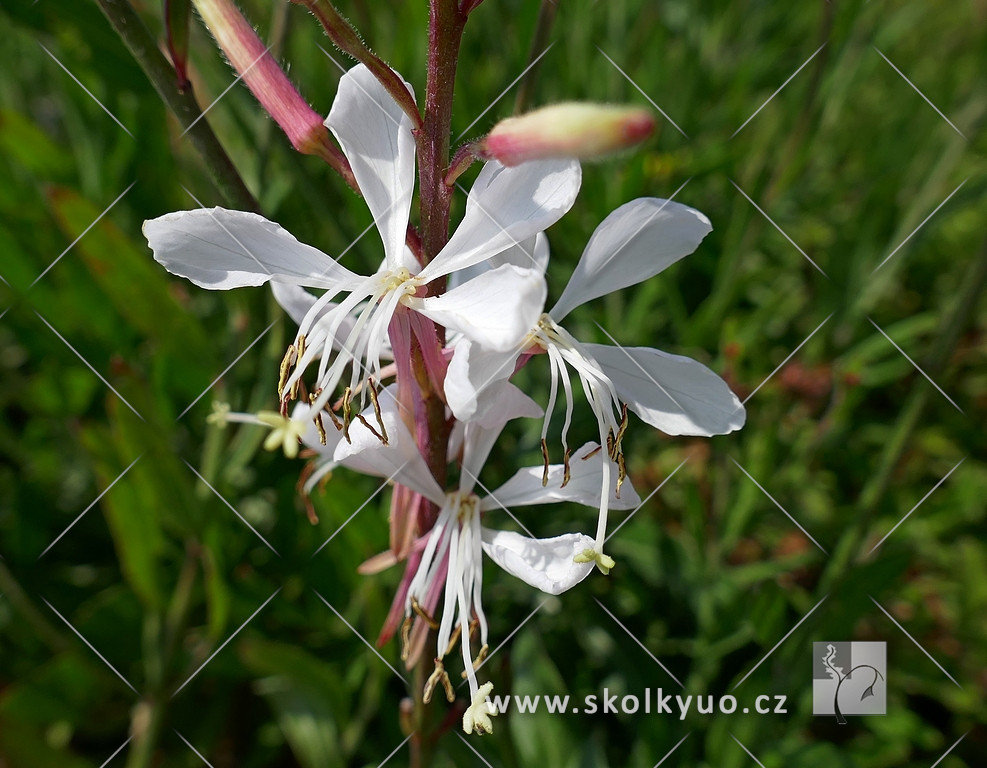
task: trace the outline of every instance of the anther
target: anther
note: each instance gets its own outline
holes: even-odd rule
[[[351,388],[347,386],[344,391],[342,402],[343,417],[342,428],[343,435],[347,442],[351,443],[349,432],[349,428],[351,420],[351,399],[352,393]]]
[[[279,373],[279,378],[277,390],[279,399],[283,399],[284,391],[290,372],[293,361],[293,356],[296,350],[294,345],[290,344],[287,349],[280,364]]]
[[[544,466],[543,470],[542,485],[543,487],[547,486],[549,473],[549,454],[546,439],[542,437],[541,444],[541,448],[543,459],[543,464]]]
[[[370,397],[377,421],[381,431],[381,440],[384,446],[388,445],[388,437],[382,417],[381,411],[378,399],[378,388],[376,383],[372,377],[368,378]]]
[[[564,488],[570,481],[571,477],[570,467],[571,449],[567,448],[564,455],[564,462],[563,460],[564,472],[563,481],[560,487]]]
[[[420,604],[416,598],[411,598],[411,606],[413,611],[428,624],[431,629],[435,630],[439,629],[439,623],[430,615],[427,612]]]
[[[618,477],[615,490],[615,494],[616,498],[620,499],[620,491],[622,484],[626,478],[627,475],[624,456],[622,450],[618,455],[617,461],[618,469]]]
[[[304,335],[299,335],[297,342],[297,355],[296,360],[300,361],[304,353],[306,345],[306,340]],[[301,384],[301,378],[299,377],[292,386],[290,393],[290,400],[296,400],[298,396],[299,388]]]
[[[443,656],[451,654],[460,638],[462,629],[462,624],[460,623],[456,625]]]
[[[430,702],[436,685],[441,682],[446,693],[447,698],[451,704],[455,699],[455,695],[441,659],[437,658],[434,660],[435,666],[433,672],[426,681],[423,692],[423,702],[427,704]]]
[[[321,417],[321,413],[317,413],[313,420],[319,435],[320,441],[323,446],[327,445],[327,434]]]
[[[410,637],[413,624],[413,618],[407,615],[402,624],[400,633],[401,635],[401,660],[406,662],[410,655]]]

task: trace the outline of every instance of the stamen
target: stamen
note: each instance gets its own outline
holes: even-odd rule
[[[582,461],[586,461],[600,453],[602,449],[602,446],[598,446],[580,458]]]
[[[620,490],[623,483],[627,476],[624,455],[622,451],[618,455],[617,461],[618,469],[618,477],[615,490],[615,495],[618,500],[620,497]]]
[[[351,404],[350,402],[352,391],[350,387],[346,387],[342,399],[343,421],[342,431],[347,443],[352,443],[349,434],[349,430],[351,419]]]
[[[428,624],[431,629],[436,630],[439,628],[438,622],[430,615],[425,611],[416,598],[412,597],[411,602],[411,606],[413,611]]]
[[[560,487],[564,488],[569,483],[571,478],[570,465],[571,449],[567,448],[564,455],[564,462],[563,460],[564,472],[563,481]]]
[[[425,683],[423,694],[423,702],[427,704],[430,703],[435,686],[440,682],[442,683],[446,696],[450,703],[455,702],[455,693],[441,659],[437,658],[434,660],[435,666],[434,670]]]
[[[549,473],[549,456],[546,438],[545,440],[544,436],[541,440],[541,448],[544,466],[543,470],[542,485],[543,487],[547,486]]]
[[[454,629],[451,637],[443,656],[449,655],[454,649],[456,644],[460,639],[462,628],[462,624],[458,623]]]
[[[306,343],[306,336],[299,334],[297,342],[297,357],[301,358],[304,354]],[[290,392],[290,400],[297,400],[299,390],[299,386],[301,383],[301,378],[299,377],[292,386]]]
[[[378,386],[372,377],[368,379],[369,387],[370,397],[375,414],[381,433],[381,440],[384,446],[388,445],[388,435],[384,424],[378,399],[379,390]]]
[[[296,351],[294,344],[289,344],[280,365],[278,385],[277,390],[279,399],[283,399],[283,393],[294,361],[292,358]]]
[[[321,417],[321,413],[316,413],[316,414],[313,420],[319,435],[320,441],[323,446],[327,445],[327,434]]]
[[[400,633],[401,635],[401,660],[406,662],[408,660],[410,653],[410,637],[413,624],[413,618],[407,615],[402,624]]]

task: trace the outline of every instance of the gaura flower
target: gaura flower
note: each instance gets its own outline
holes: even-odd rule
[[[536,320],[544,299],[544,280],[537,270],[507,263],[438,296],[425,296],[425,285],[455,271],[470,267],[552,225],[571,207],[579,188],[580,168],[574,160],[552,160],[507,169],[495,162],[484,165],[467,199],[464,218],[444,248],[423,268],[404,245],[415,180],[415,143],[410,119],[364,65],[358,65],[341,78],[338,92],[326,123],[341,145],[374,218],[385,256],[378,270],[370,276],[357,275],[317,249],[301,243],[280,226],[256,214],[215,208],[176,212],[145,222],[144,231],[156,259],[169,270],[204,288],[220,290],[271,283],[324,289],[302,318],[296,340],[286,355],[279,384],[283,413],[287,413],[287,401],[297,395],[302,374],[313,361],[320,360],[311,403],[318,414],[329,403],[343,379],[345,366],[351,365],[349,388],[344,395],[343,410],[348,415],[350,394],[360,391],[359,412],[375,385],[359,386],[369,378],[379,380],[390,320],[402,306],[491,349],[505,349]]]
[[[487,407],[479,394],[513,375],[520,355],[546,353],[551,371],[551,389],[542,429],[543,455],[548,466],[547,434],[560,382],[567,402],[561,436],[567,467],[570,455],[567,438],[574,406],[569,367],[576,373],[598,424],[601,445],[606,445],[609,459],[618,465],[617,493],[625,475],[621,442],[626,429],[628,408],[649,424],[670,435],[710,436],[739,430],[745,420],[745,409],[724,381],[704,365],[692,359],[644,347],[623,347],[579,342],[559,324],[572,309],[588,301],[648,279],[695,250],[712,228],[706,216],[684,205],[657,198],[639,198],[618,208],[601,223],[590,239],[565,290],[553,308],[545,314],[506,351],[488,350],[466,337],[458,339],[445,381],[446,400],[458,419],[484,418]],[[612,479],[610,472],[603,472],[600,513],[594,546],[578,558],[594,560],[605,572],[613,562],[602,551]],[[547,257],[545,244],[538,241],[527,251],[516,247],[502,257],[533,262],[539,267]]]
[[[443,659],[460,644],[465,675],[469,683],[471,704],[462,722],[465,731],[488,732],[492,729],[486,705],[489,684],[480,685],[475,672],[488,654],[488,623],[481,604],[483,553],[507,572],[546,593],[557,595],[581,582],[593,569],[592,563],[577,562],[576,557],[594,544],[586,534],[572,533],[541,539],[483,526],[483,515],[497,509],[567,501],[596,507],[600,502],[599,472],[616,473],[612,463],[602,467],[596,444],[587,444],[578,451],[570,471],[571,481],[562,488],[563,465],[549,466],[551,483],[542,485],[542,466],[523,468],[500,487],[483,495],[475,493],[479,476],[491,450],[509,419],[541,416],[542,409],[513,385],[507,385],[497,397],[497,407],[489,409],[489,417],[466,424],[462,437],[462,461],[460,477],[455,490],[444,492],[432,477],[399,413],[393,385],[382,392],[380,403],[381,417],[391,437],[385,447],[362,422],[353,424],[350,442],[338,441],[332,460],[364,474],[388,477],[434,502],[440,509],[435,525],[415,543],[414,550],[421,553],[402,586],[404,605],[403,658],[412,664],[420,653],[413,648],[424,640],[430,627],[437,630],[435,669],[425,689],[426,701],[440,684],[451,702],[456,698]],[[627,484],[621,497],[608,499],[613,508],[629,509],[641,504],[635,490]],[[310,432],[306,442],[325,456],[328,449],[317,444]],[[474,633],[478,633],[480,651],[474,659],[471,643]],[[412,626],[417,618],[419,630],[413,633]]]

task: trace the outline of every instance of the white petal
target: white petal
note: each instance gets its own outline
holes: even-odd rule
[[[405,303],[444,327],[461,333],[484,348],[499,352],[515,351],[519,353],[525,337],[536,324],[543,311],[547,290],[543,274],[534,269],[525,269],[508,264],[489,271],[442,295],[423,299],[408,299]]]
[[[604,451],[597,452],[589,458],[585,458],[597,448],[596,443],[587,443],[572,453],[570,461],[570,481],[563,488],[564,468],[562,464],[549,465],[548,482],[543,486],[543,466],[537,466],[522,468],[504,484],[482,500],[481,507],[485,510],[560,502],[571,502],[593,507],[600,507],[603,465],[605,461],[610,473],[610,496],[608,509],[636,509],[642,501],[627,477],[622,485],[619,499],[615,494],[618,473],[616,465],[607,458]]]
[[[448,288],[452,289],[485,272],[505,264],[513,264],[520,267],[536,269],[543,273],[546,271],[550,255],[548,240],[544,233],[539,232],[532,238],[516,244],[484,261],[462,270],[454,272],[449,276]]]
[[[698,211],[678,203],[656,198],[638,198],[616,209],[600,224],[589,241],[565,290],[550,314],[558,322],[575,307],[589,300],[640,282],[657,274],[673,263],[693,252],[712,227],[707,217]]]
[[[172,273],[186,278],[202,288],[218,290],[261,285],[271,280],[325,288],[336,287],[354,280],[358,277],[317,249],[299,242],[281,226],[253,213],[214,208],[175,212],[144,222],[143,230],[156,260]]]
[[[455,344],[453,356],[447,370],[444,387],[447,403],[457,419],[463,421],[486,418],[499,402],[498,391],[514,372],[518,354],[514,349],[507,352],[496,352],[485,350],[464,337]]]
[[[369,70],[361,64],[354,67],[341,78],[337,94],[326,123],[339,142],[350,164],[361,191],[372,213],[383,242],[386,262],[391,269],[404,265],[404,245],[415,180],[415,143],[410,119]],[[410,93],[411,86],[405,83]]]
[[[484,418],[466,423],[463,444],[462,476],[460,482],[460,490],[470,493],[494,445],[508,421],[518,418],[536,418],[543,415],[543,409],[517,387],[507,382],[502,382],[496,393],[496,404],[489,407],[484,406]]]
[[[584,344],[613,383],[620,398],[647,423],[670,435],[708,436],[729,433],[742,427],[746,417],[744,407],[725,381],[703,364],[689,358],[642,347],[618,347],[594,344]]]
[[[444,503],[445,495],[431,474],[417,447],[415,440],[400,416],[395,398],[395,388],[392,384],[379,395],[381,414],[389,439],[386,446],[360,422],[354,419],[349,428],[350,442],[343,439],[338,442],[334,455],[334,460],[355,471],[365,474],[392,479],[425,496],[437,504]],[[362,414],[377,430],[376,418],[372,409],[368,409]]]
[[[495,162],[486,163],[468,197],[464,218],[447,244],[419,275],[427,281],[476,264],[516,244],[524,241],[554,224],[572,205],[578,192],[581,178],[581,168],[575,160],[547,160],[527,163],[508,169]]]
[[[558,595],[576,585],[592,572],[594,563],[573,563],[574,556],[594,547],[593,539],[583,534],[573,533],[545,539],[533,539],[514,532],[494,531],[484,528],[482,532],[484,550],[488,556],[509,573],[546,593]]]

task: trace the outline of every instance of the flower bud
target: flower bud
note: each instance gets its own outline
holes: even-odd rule
[[[631,147],[646,140],[653,132],[656,121],[649,111],[640,108],[586,103],[568,102],[544,107],[520,116],[506,119],[497,124],[485,138],[476,143],[476,153],[483,159],[494,159],[506,166],[514,166],[524,162],[543,158],[572,157],[579,159],[595,159]]]
[[[299,93],[257,35],[253,28],[231,0],[192,0],[207,27],[231,64],[263,107],[283,130],[296,150],[306,154],[322,154],[330,144],[328,130],[323,123],[323,118],[316,113]]]

